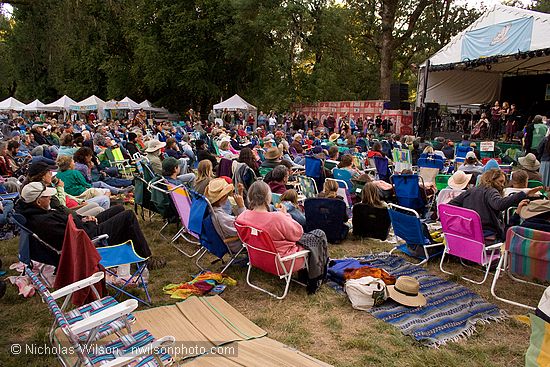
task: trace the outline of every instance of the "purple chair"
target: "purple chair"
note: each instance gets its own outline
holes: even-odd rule
[[[483,284],[486,280],[488,276],[492,262],[499,259],[502,243],[499,243],[486,246],[483,233],[481,221],[478,213],[472,210],[454,206],[447,204],[440,204],[438,208],[442,229],[445,239],[445,250],[441,259],[440,266],[440,270],[447,274],[453,274],[443,269],[443,265],[444,259],[446,254],[458,257],[464,266],[463,260],[467,260],[478,264],[485,268],[485,274],[482,281],[477,281],[464,277],[461,278],[476,284]]]
[[[173,237],[171,241],[174,247],[181,253],[190,258],[196,256],[201,250],[199,239],[199,235],[189,230],[189,221],[191,210],[192,199],[184,186],[177,187],[169,184],[168,187],[170,191],[170,195],[178,213],[182,227]],[[181,237],[193,244],[198,245],[198,249],[192,254],[188,253],[176,244],[176,241]]]

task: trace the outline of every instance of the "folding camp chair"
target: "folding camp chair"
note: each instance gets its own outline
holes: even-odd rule
[[[387,208],[379,208],[373,207],[367,204],[358,203],[353,206],[353,214],[352,218],[353,228],[353,234],[357,236],[371,238],[379,239],[383,241],[387,239],[391,225],[391,221],[388,212]]]
[[[456,145],[455,152],[455,163],[457,163],[457,168],[460,164],[464,163],[466,156],[468,152],[473,151],[472,147],[460,145]]]
[[[454,275],[443,269],[443,264],[446,254],[460,258],[462,265],[464,259],[480,265],[485,268],[485,275],[481,281],[476,281],[466,277],[461,278],[476,284],[483,284],[487,278],[493,261],[499,259],[502,243],[492,244],[488,246],[485,245],[481,220],[478,213],[469,209],[454,206],[447,204],[440,204],[438,208],[439,215],[445,240],[445,250],[443,253],[440,264],[440,270],[447,274]]]
[[[260,167],[259,170],[259,174],[260,172],[261,177],[265,177],[267,174],[273,170],[273,168],[264,167]]]
[[[169,183],[163,178],[155,178],[149,182],[149,188],[151,195],[151,201],[156,208],[156,212],[162,215],[165,222],[159,230],[159,234],[165,239],[167,239],[162,232],[169,224],[180,222],[177,210],[171,198],[171,191],[168,187]],[[174,190],[182,186],[176,186],[171,189]]]
[[[412,170],[412,158],[409,149],[402,149],[394,148],[392,151],[392,157],[394,165],[394,173],[401,173],[403,170],[410,169]]]
[[[446,188],[447,188],[449,178],[453,175],[449,174],[437,174],[435,178],[435,184],[438,191],[440,191]]]
[[[106,284],[117,291],[113,297],[115,298],[122,293],[148,306],[151,306],[151,299],[148,290],[147,282],[143,278],[143,273],[147,266],[147,262],[148,258],[144,258],[138,255],[135,250],[131,240],[121,244],[112,246],[98,247],[97,250],[101,257],[100,264],[105,268],[106,272],[114,277],[115,282],[107,280]],[[126,288],[134,282],[141,286],[145,292],[148,301],[146,301],[128,292]],[[121,266],[130,266],[136,264],[136,271],[128,278],[124,280],[116,270]],[[117,285],[119,279],[123,284]]]
[[[315,180],[311,178],[306,176],[298,175],[297,178],[298,182],[299,182],[301,194],[305,196],[306,198],[310,198],[317,197],[318,193],[318,191]]]
[[[376,156],[373,158],[375,167],[378,175],[378,179],[384,181],[389,182],[391,174],[391,172],[389,166],[389,162],[388,158]]]
[[[314,179],[316,183],[317,187],[322,187],[324,180],[324,174],[323,169],[324,163],[321,159],[310,156],[306,156],[305,161],[305,172],[306,176]]]
[[[495,290],[497,281],[500,277],[502,271],[506,272],[511,279],[518,282],[537,286],[543,288],[547,287],[544,285],[518,278],[520,276],[539,281],[546,282],[550,281],[550,233],[518,226],[515,226],[508,229],[506,236],[506,242],[501,250],[502,252],[491,287],[491,293],[496,299],[513,305],[535,310],[535,307],[497,296]]]
[[[401,174],[402,175],[392,175],[390,180],[394,187],[398,205],[400,205],[414,210],[418,212],[422,215],[426,214],[427,209],[430,205],[427,199],[427,195],[424,188],[424,182],[421,176],[414,174],[405,175]],[[420,191],[424,189],[424,193]]]
[[[337,179],[329,178],[327,178],[326,181],[335,181],[338,185],[338,187],[337,194],[342,197],[345,203],[348,208],[351,208],[353,204],[352,199],[350,192],[350,188],[347,183],[346,181]]]
[[[129,160],[124,158],[120,147],[115,148],[107,148],[104,152],[106,158],[108,162],[110,167],[116,167],[119,173],[125,178],[133,178],[133,168],[131,165]]]
[[[324,231],[327,237],[328,242],[333,243],[339,243],[344,240],[350,228],[345,223],[348,217],[346,203],[340,199],[318,198],[309,198],[304,201],[304,208],[306,220],[306,231],[308,232],[316,229],[320,229]]]
[[[422,154],[419,158],[417,163],[418,167],[434,168],[438,170],[438,171],[442,171],[443,170],[445,165],[445,161],[441,156],[434,154]]]
[[[136,166],[139,174],[135,176],[134,183],[134,210],[136,214],[140,214],[138,208],[141,207],[141,216],[144,221],[145,219],[145,209],[147,209],[149,213],[149,220],[153,215],[153,213],[157,213],[156,207],[151,200],[151,191],[149,184],[154,180],[159,178],[152,170],[146,160],[136,161]]]
[[[213,215],[213,209],[210,203],[206,197],[196,192],[192,192],[194,208],[198,211],[202,211],[202,219],[200,219],[200,229],[198,232],[201,246],[201,250],[200,254],[197,258],[195,263],[201,270],[205,270],[203,266],[200,265],[200,261],[207,252],[217,257],[218,261],[222,261],[224,264],[224,256],[228,254],[230,258],[221,271],[223,274],[227,269],[243,251],[245,247],[241,247],[237,253],[233,252],[227,243],[237,240],[239,238],[230,238],[225,240],[221,238],[216,229],[217,224],[215,215]]]
[[[89,279],[84,280],[80,283],[72,285],[53,293],[49,291],[33,272],[27,268],[26,273],[30,278],[54,318],[54,328],[62,331],[62,334],[70,344],[70,356],[60,351],[68,350],[61,340],[50,340],[57,357],[62,366],[69,367],[69,362],[66,357],[78,358],[76,365],[89,367],[102,365],[117,366],[141,366],[160,367],[167,366],[173,363],[172,358],[164,349],[174,344],[175,338],[171,336],[165,336],[157,340],[146,330],[142,330],[125,335],[117,339],[107,342],[96,348],[89,346],[87,342],[82,342],[82,335],[94,336],[99,334],[102,326],[115,322],[128,315],[138,307],[138,303],[133,299],[102,310],[88,317],[72,322],[54,301],[65,293],[80,285],[85,286]]]
[[[192,197],[188,190],[183,186],[177,186],[168,184],[171,198],[179,215],[181,226],[180,230],[172,237],[171,242],[174,247],[181,253],[190,258],[196,256],[201,250],[200,246],[198,248],[194,253],[190,254],[177,245],[176,242],[180,237],[186,239],[184,240],[195,245],[200,245],[199,235],[189,230],[189,221],[192,203]]]
[[[303,268],[308,269],[308,260],[309,250],[302,250],[287,256],[283,257],[279,254],[269,234],[263,230],[249,226],[242,225],[236,222],[235,225],[240,238],[247,250],[249,258],[247,276],[247,284],[253,288],[266,293],[280,300],[286,297],[292,279],[292,275]],[[253,267],[274,275],[285,281],[285,286],[283,294],[279,296],[265,289],[251,283],[250,278],[251,271]]]
[[[271,203],[274,205],[276,205],[280,203],[281,201],[281,194],[274,193],[270,194],[272,195]]]
[[[419,167],[418,172],[419,177],[421,177],[424,183],[431,183],[435,184],[435,180],[437,175],[439,174],[439,169],[435,168],[425,167]]]
[[[334,179],[344,181],[346,184],[348,191],[351,193],[354,186],[352,182],[352,173],[348,170],[344,169],[334,168],[332,171],[333,177]]]
[[[431,239],[429,238],[417,212],[409,208],[393,204],[389,204],[388,212],[390,217],[395,236],[405,241],[403,245],[398,245],[391,250],[390,255],[394,250],[399,250],[409,256],[421,259],[421,261],[415,265],[421,265],[426,263],[432,257],[439,255],[442,252],[437,252],[430,254],[429,249],[437,247],[443,247],[444,243],[432,243]],[[422,246],[419,251],[418,246]]]
[[[544,188],[540,190],[541,195],[545,198],[548,198],[548,195],[545,189],[545,185],[541,181],[535,180],[528,180],[528,188],[535,188],[541,186]]]

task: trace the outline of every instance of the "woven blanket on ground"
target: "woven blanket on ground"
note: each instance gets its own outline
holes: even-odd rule
[[[450,341],[457,341],[472,335],[475,331],[475,323],[484,323],[504,320],[507,316],[498,307],[488,302],[467,288],[453,282],[445,280],[431,274],[423,268],[412,264],[397,256],[385,255],[372,255],[365,258],[369,265],[384,269],[396,277],[406,275],[418,279],[420,286],[420,292],[427,298],[427,305],[419,308],[411,308],[403,306],[389,299],[382,305],[371,309],[370,313],[377,318],[389,323],[402,331],[404,335],[412,336],[416,340],[427,346],[436,347]]]
[[[193,295],[198,296],[202,296],[208,294],[216,285],[221,284],[233,286],[237,283],[233,278],[221,273],[213,273],[208,271],[198,275],[192,280],[188,282],[176,284],[169,284],[163,287],[163,291],[167,294],[171,295],[171,298],[182,299],[187,299],[188,297]]]

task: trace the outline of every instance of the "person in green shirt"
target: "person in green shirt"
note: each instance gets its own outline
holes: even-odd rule
[[[98,196],[110,196],[111,192],[107,189],[96,188],[92,187],[92,184],[88,183],[80,171],[75,169],[75,163],[72,157],[73,156],[63,155],[57,157],[58,172],[56,177],[64,182],[65,191],[71,195],[80,198],[89,199]]]

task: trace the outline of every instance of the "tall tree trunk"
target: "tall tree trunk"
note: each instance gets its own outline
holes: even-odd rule
[[[394,39],[393,32],[395,24],[398,0],[383,0],[380,12],[381,20],[380,55],[380,98],[383,100],[389,101],[390,97],[390,91],[393,69],[393,63]]]

